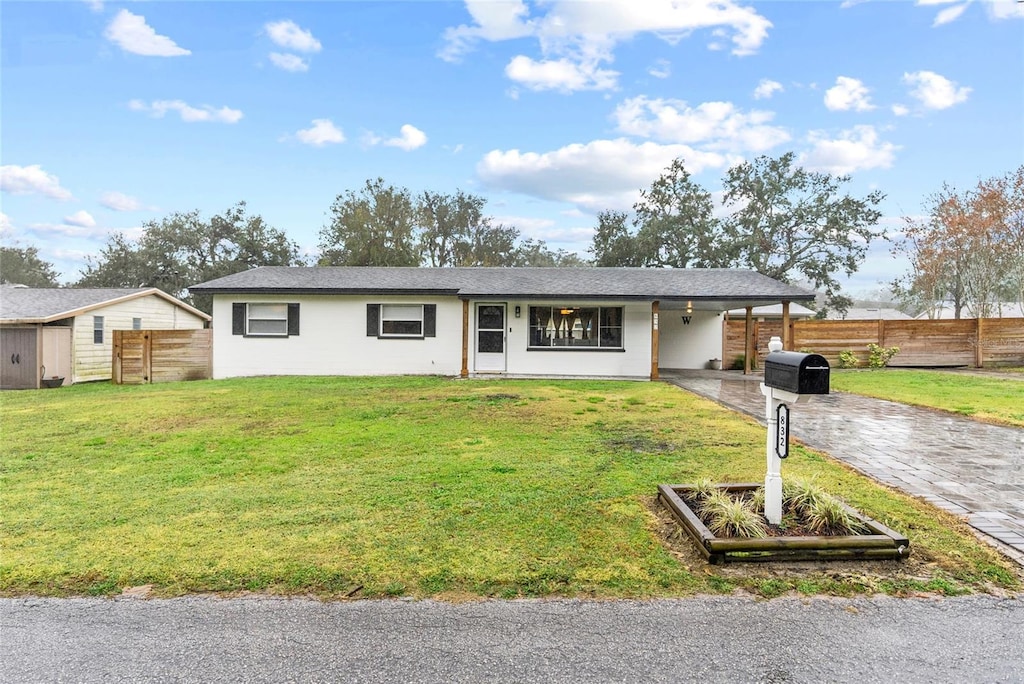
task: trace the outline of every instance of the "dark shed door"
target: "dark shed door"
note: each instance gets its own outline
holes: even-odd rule
[[[37,330],[33,328],[0,328],[0,389],[23,389],[36,388],[40,369],[37,360],[37,347],[36,342]]]

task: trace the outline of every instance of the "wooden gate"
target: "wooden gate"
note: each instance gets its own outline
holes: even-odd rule
[[[182,330],[113,330],[112,381],[116,384],[138,384],[205,379],[212,378],[212,329],[186,329]]]

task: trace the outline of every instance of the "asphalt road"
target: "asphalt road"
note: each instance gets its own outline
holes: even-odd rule
[[[1024,599],[979,596],[947,599],[779,599],[764,601],[729,596],[650,601],[491,601],[457,604],[428,601],[362,601],[327,603],[310,600],[254,598],[233,599],[187,598],[170,600],[108,599],[0,599],[0,681],[13,683],[46,682],[762,682],[1024,682]]]

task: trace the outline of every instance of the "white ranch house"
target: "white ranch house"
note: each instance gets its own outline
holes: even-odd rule
[[[32,288],[4,284],[0,293],[0,389],[39,388],[43,382],[63,378],[62,384],[67,385],[77,382],[112,379],[113,330],[149,329],[203,329],[211,319],[209,315],[156,288]]]
[[[811,302],[815,294],[747,270],[727,269],[271,267],[263,267],[192,286],[190,292],[213,295],[213,373],[215,378],[262,375],[346,375],[431,374],[462,377],[490,375],[631,378],[656,378],[660,369],[703,368],[721,355],[724,311],[778,303]]]

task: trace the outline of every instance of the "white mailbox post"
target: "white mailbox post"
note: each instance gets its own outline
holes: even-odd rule
[[[765,517],[771,525],[780,525],[782,518],[782,493],[781,460],[788,452],[789,425],[787,403],[795,403],[799,398],[798,394],[781,389],[769,387],[763,381],[760,385],[762,394],[766,397],[766,410],[767,430],[766,447],[767,469],[765,481]],[[782,351],[783,345],[779,337],[772,337],[768,346],[770,352]],[[785,412],[785,423],[784,432],[780,434],[778,417],[781,410]],[[785,442],[784,450],[780,453],[780,440]]]
[[[767,470],[765,481],[765,517],[771,525],[780,525],[782,520],[782,493],[781,460],[788,456],[789,450],[790,421],[789,404],[806,401],[809,394],[829,394],[829,366],[827,361],[819,355],[782,351],[783,345],[779,337],[772,337],[768,346],[770,352],[765,361],[765,381],[759,386],[766,399],[766,419],[767,425],[766,448]]]

